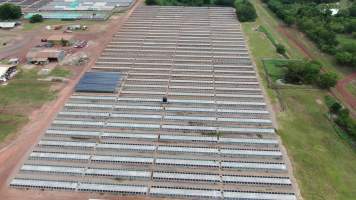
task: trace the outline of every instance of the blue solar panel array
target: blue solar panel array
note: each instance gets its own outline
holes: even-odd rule
[[[116,72],[86,72],[84,76],[80,79],[79,83],[76,85],[75,90],[77,92],[85,92],[104,93],[115,93],[118,85],[121,79],[121,74]]]

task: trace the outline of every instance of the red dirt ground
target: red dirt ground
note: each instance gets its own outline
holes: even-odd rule
[[[117,19],[108,21],[109,27],[113,27],[96,34],[101,36],[96,38],[96,43],[101,44],[99,45],[90,46],[84,51],[91,52],[90,60],[80,73],[76,76],[70,79],[67,85],[59,92],[58,97],[54,102],[51,102],[44,105],[38,110],[34,111],[30,116],[30,122],[24,127],[21,130],[18,137],[11,143],[0,150],[0,200],[17,200],[21,199],[46,200],[50,199],[54,200],[75,199],[84,199],[95,198],[100,199],[105,196],[99,194],[72,192],[53,192],[26,190],[22,190],[12,189],[8,187],[8,183],[20,167],[29,153],[53,120],[56,114],[63,106],[72,93],[74,87],[82,75],[94,65],[96,60],[104,49],[106,45],[110,42],[112,37],[119,29],[132,13],[132,11],[143,2],[140,0],[123,16],[121,16]],[[8,51],[0,53],[0,57],[6,55],[7,56],[16,52],[23,55],[25,54],[27,50],[33,46],[32,42],[25,41],[20,49],[16,46]],[[32,41],[42,35],[36,34],[34,32],[29,35],[28,39]],[[104,198],[117,199],[138,199],[137,197],[132,198],[109,196]],[[149,198],[140,198],[144,200]]]
[[[356,80],[356,73],[352,73],[343,79],[337,82],[336,88],[338,91],[342,96],[347,103],[348,104],[354,109],[356,109],[356,98],[351,94],[349,92],[346,88],[346,87],[351,81]]]

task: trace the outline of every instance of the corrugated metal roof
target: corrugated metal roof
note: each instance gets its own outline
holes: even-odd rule
[[[218,141],[217,137],[212,137],[196,136],[192,136],[176,135],[160,135],[160,140],[173,140],[190,141],[199,141],[212,142],[216,142]]]
[[[136,193],[146,193],[148,190],[149,189],[145,186],[124,185],[115,184],[108,184],[90,183],[81,183],[78,187],[79,190],[99,191],[116,192]]]
[[[44,153],[32,152],[30,155],[31,158],[38,158],[55,159],[59,159],[64,160],[68,159],[69,160],[88,160],[90,157],[90,155],[76,154],[70,154],[52,153]]]
[[[48,134],[55,134],[62,135],[79,136],[100,136],[100,132],[92,131],[74,131],[60,130],[56,130],[50,129],[45,132]]]
[[[128,138],[145,139],[157,139],[158,137],[158,135],[148,134],[144,134],[130,133],[126,133],[110,132],[104,132],[103,134],[102,132],[102,137],[106,137],[123,138]]]
[[[74,182],[60,181],[51,181],[43,180],[25,179],[13,179],[10,184],[12,186],[38,187],[49,188],[57,188],[70,189],[74,190],[77,186],[78,184]]]
[[[43,172],[60,173],[65,173],[82,174],[85,170],[85,168],[79,167],[65,167],[57,166],[39,165],[23,165],[21,169],[23,171],[34,171]]]
[[[156,161],[157,164],[177,165],[197,166],[217,167],[219,167],[219,163],[218,161],[210,160],[195,160],[177,159],[173,159],[157,158]]]
[[[96,161],[112,162],[135,163],[151,163],[153,162],[153,158],[141,157],[127,157],[119,156],[121,157],[115,156],[100,156],[96,155],[91,158],[91,160]]]
[[[230,162],[224,161],[220,163],[223,168],[237,168],[244,169],[242,168],[249,169],[259,169],[263,170],[267,169],[276,170],[285,170],[287,169],[285,164],[273,163],[262,163],[244,162]]]
[[[150,194],[157,195],[161,195],[178,196],[205,197],[210,197],[221,198],[222,196],[222,195],[221,191],[217,190],[197,190],[191,189],[173,188],[165,188],[161,187],[161,188],[156,187],[152,187],[150,190]]]
[[[218,182],[220,181],[220,177],[219,175],[203,174],[182,173],[177,173],[159,172],[154,172],[153,174],[153,178],[160,179],[170,179],[187,180],[191,180],[196,181],[194,180],[201,181],[207,181]]]
[[[151,176],[151,172],[146,171],[142,171],[124,170],[104,169],[90,168],[89,168],[85,171],[86,174],[95,175],[114,176],[119,177],[117,176],[124,177],[133,177],[150,178]]]
[[[224,198],[229,199],[237,199],[256,200],[296,200],[296,196],[291,194],[282,194],[264,193],[246,192],[240,192],[238,191],[234,192],[228,191],[224,191],[223,194],[224,194]]]
[[[97,148],[101,148],[118,149],[124,150],[141,151],[153,151],[155,150],[155,146],[153,145],[143,145],[123,144],[99,144],[98,143]]]
[[[41,140],[39,143],[39,145],[50,146],[70,147],[81,147],[92,148],[96,146],[96,143],[94,142],[81,142],[63,141],[55,141]]]
[[[241,176],[234,176],[224,175],[223,174],[222,179],[224,182],[243,183],[249,183],[256,184],[254,183],[261,184],[270,184],[287,185],[291,185],[291,181],[288,177],[282,178],[267,177]]]
[[[75,91],[78,92],[95,92],[99,93],[100,92],[113,93],[115,92],[121,78],[121,74],[116,72],[86,72],[82,77],[77,85],[76,84]]]

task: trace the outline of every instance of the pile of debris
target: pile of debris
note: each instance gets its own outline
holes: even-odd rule
[[[66,56],[64,60],[60,63],[61,65],[78,66],[85,64],[89,59],[88,55],[83,52],[78,52],[71,55]]]

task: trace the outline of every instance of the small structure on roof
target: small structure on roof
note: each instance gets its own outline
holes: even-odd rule
[[[68,45],[73,43],[74,41],[74,36],[70,34],[54,34],[56,35],[52,35],[47,38],[47,40],[48,42],[53,44],[67,46],[62,44],[66,44]]]
[[[117,72],[86,72],[84,76],[80,79],[79,83],[76,85],[75,90],[77,92],[83,92],[104,93],[115,93],[121,79],[121,74]]]
[[[11,29],[15,27],[17,23],[15,22],[0,22],[0,28],[3,29]]]
[[[28,63],[33,64],[47,64],[50,62],[58,62],[63,60],[65,55],[65,53],[63,50],[51,49],[34,49],[29,52],[28,52],[26,56]]]
[[[8,81],[10,79],[15,75],[17,71],[17,67],[13,65],[0,65],[0,83]]]

